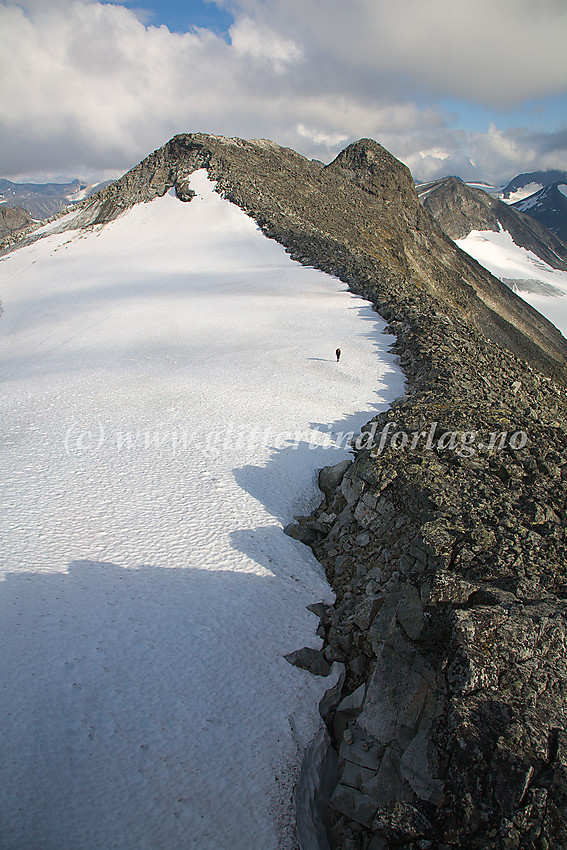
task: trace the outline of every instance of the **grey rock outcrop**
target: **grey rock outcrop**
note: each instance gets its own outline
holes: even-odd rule
[[[335,465],[324,467],[319,472],[318,480],[319,488],[329,499],[340,484],[341,484],[345,474],[351,465],[353,461],[345,460]]]
[[[307,647],[303,647],[302,649],[294,651],[285,655],[285,659],[290,663],[303,669],[308,670],[315,675],[324,676],[329,675],[331,669],[329,664],[322,653],[317,650]]]

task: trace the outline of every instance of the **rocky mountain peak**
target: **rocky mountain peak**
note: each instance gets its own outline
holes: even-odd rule
[[[406,199],[410,197],[415,197],[414,183],[409,169],[398,160],[388,151],[374,140],[364,138],[353,143],[343,150],[327,168],[328,171],[336,173],[353,182],[371,194],[379,195],[386,200],[390,200],[401,195]]]
[[[566,374],[567,344],[555,327],[454,245],[419,201],[409,170],[378,143],[365,138],[348,146],[330,165],[324,168],[292,150],[264,140],[249,141],[194,132],[176,136],[109,187],[78,204],[79,214],[62,226],[74,229],[103,225],[137,203],[148,202],[174,188],[180,199],[189,201],[188,183],[191,173],[204,167],[220,193],[252,217],[266,235],[282,243],[295,259],[335,275],[376,304],[380,313],[391,317],[426,311],[433,317],[453,316],[457,322],[466,316],[471,329],[546,372]]]

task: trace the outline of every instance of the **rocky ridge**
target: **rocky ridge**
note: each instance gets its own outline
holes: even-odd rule
[[[408,383],[406,396],[370,423],[354,448],[354,461],[321,473],[324,501],[311,517],[299,518],[289,533],[313,548],[338,596],[334,607],[315,605],[324,649],[294,659],[324,674],[333,660],[344,664],[344,681],[322,708],[339,764],[323,843],[347,850],[468,847],[529,848],[567,847],[565,710],[567,461],[566,375],[567,343],[555,328],[455,246],[418,201],[409,171],[375,142],[361,139],[325,168],[274,144],[191,134],[176,137],[109,188],[81,204],[69,227],[99,227],[136,202],[148,201],[174,187],[180,199],[190,201],[188,177],[197,168],[206,168],[222,194],[252,215],[266,234],[282,243],[295,259],[339,276],[373,304],[389,323]]]
[[[325,717],[339,756],[338,782],[330,802],[335,814],[329,825],[332,847],[370,848],[409,847],[567,847],[565,798],[566,758],[562,745],[565,726],[565,670],[567,447],[564,390],[529,371],[519,380],[513,366],[502,382],[493,381],[482,400],[448,385],[443,398],[411,397],[375,419],[357,445],[364,446],[375,425],[374,449],[359,448],[348,470],[324,470],[319,481],[326,494],[320,508],[289,531],[314,549],[338,595],[335,606],[319,611],[324,661],[346,664],[345,700]],[[411,338],[405,338],[404,354],[412,351]],[[517,398],[502,400],[506,387]],[[452,342],[438,342],[447,351]]]
[[[416,310],[429,312],[434,323],[449,310],[473,325],[482,334],[548,374],[565,374],[565,341],[555,327],[456,246],[418,201],[410,171],[373,140],[362,140],[349,146],[328,166],[310,161],[295,152],[265,140],[247,141],[203,134],[182,134],[172,139],[113,184],[80,203],[50,231],[102,226],[136,203],[150,201],[174,188],[179,198],[189,200],[188,179],[197,168],[206,168],[221,194],[251,215],[266,235],[282,243],[294,259],[340,277],[358,293],[373,301],[381,314],[403,317]],[[12,237],[0,243],[0,252],[34,241],[34,232],[23,237]]]

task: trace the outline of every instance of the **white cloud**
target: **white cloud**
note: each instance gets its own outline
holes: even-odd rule
[[[498,175],[511,178],[520,172],[529,172],[535,170],[556,169],[567,170],[567,127],[551,132],[534,131],[521,128],[512,128],[504,132],[492,125],[487,133],[472,136],[469,141],[470,150],[479,171],[485,170],[492,179],[498,179]]]
[[[562,0],[541,0],[536,9],[528,0],[426,0],[350,0],[226,0],[236,14],[229,43],[205,28],[184,34],[172,33],[165,27],[146,26],[134,11],[119,5],[85,0],[0,0],[0,175],[8,177],[43,172],[101,176],[110,169],[126,169],[177,132],[198,131],[271,139],[326,161],[348,142],[365,135],[377,139],[410,166],[421,180],[452,173],[496,179],[530,167],[567,167],[567,130],[548,133],[492,128],[486,133],[470,133],[449,128],[450,117],[434,101],[447,95],[475,97],[479,102],[511,102],[527,94],[540,96],[567,89],[567,64],[557,56],[567,20],[567,7]],[[530,49],[539,38],[536,63]]]
[[[283,73],[289,65],[299,63],[302,58],[302,51],[292,39],[282,39],[271,29],[254,24],[251,19],[244,17],[236,22],[230,29],[230,35],[232,47],[237,56],[250,58],[254,61],[270,66],[279,74]]]
[[[299,123],[296,128],[297,131],[300,136],[313,142],[318,145],[321,144],[329,147],[333,147],[346,142],[349,137],[338,133],[330,134],[319,130],[307,127],[303,124]]]
[[[359,75],[365,69],[380,79],[397,80],[397,88],[404,81],[411,91],[422,90],[440,96],[465,97],[487,105],[509,106],[527,99],[562,93],[567,86],[567,64],[565,60],[565,35],[567,31],[567,4],[562,0],[460,0],[352,0],[266,0],[232,0],[231,8],[244,10],[249,20],[277,31],[282,36],[301,33],[304,48],[319,61],[330,60],[342,67],[356,69]]]

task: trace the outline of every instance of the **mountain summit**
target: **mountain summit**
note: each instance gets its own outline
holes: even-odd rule
[[[280,241],[296,259],[339,276],[377,304],[379,311],[395,314],[398,306],[405,309],[418,302],[440,316],[449,312],[459,319],[465,317],[481,334],[549,373],[565,372],[566,342],[556,328],[516,296],[508,288],[460,251],[418,201],[410,171],[374,140],[363,139],[348,146],[327,166],[308,160],[294,151],[265,140],[243,140],[197,133],[176,136],[109,187],[78,204],[79,212],[70,222],[70,227],[92,227],[108,222],[136,203],[150,201],[174,188],[180,200],[191,200],[185,188],[192,172],[203,167],[217,184],[217,191],[253,217],[265,234]]]

